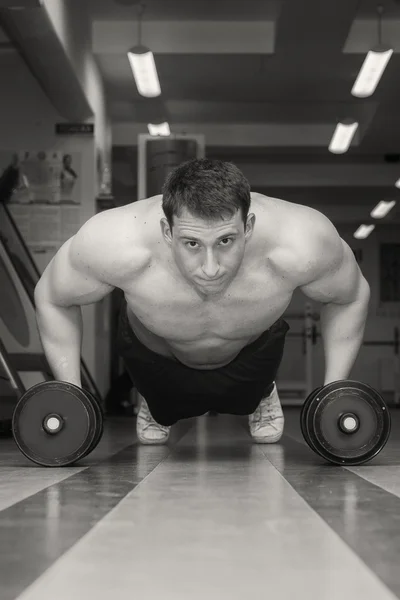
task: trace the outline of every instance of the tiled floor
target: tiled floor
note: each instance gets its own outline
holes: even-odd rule
[[[200,418],[175,425],[168,447],[146,447],[136,444],[133,419],[109,421],[101,443],[95,452],[75,467],[59,469],[39,468],[22,456],[10,440],[0,440],[0,600],[22,599],[29,600],[131,599],[137,594],[146,599],[181,600],[270,599],[277,600],[386,600],[400,597],[400,411],[392,410],[393,426],[389,444],[374,460],[364,466],[344,468],[326,464],[305,445],[299,430],[299,409],[286,409],[286,432],[279,445],[252,445],[244,418],[224,416]]]

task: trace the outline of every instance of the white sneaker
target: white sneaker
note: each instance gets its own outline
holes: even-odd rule
[[[151,414],[146,401],[140,394],[141,404],[140,409],[137,415],[136,430],[139,441],[143,444],[164,444],[168,441],[171,427],[158,424],[154,419]]]
[[[274,388],[270,395],[262,400],[257,408],[253,413],[249,415],[249,425],[251,436],[256,443],[275,443],[279,441],[282,436],[284,427],[284,417],[277,389],[274,382]]]

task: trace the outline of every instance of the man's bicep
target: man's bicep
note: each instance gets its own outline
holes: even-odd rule
[[[352,250],[344,240],[341,240],[341,248],[336,255],[326,261],[326,266],[320,270],[316,269],[316,273],[315,278],[300,287],[303,293],[311,299],[324,303],[329,303],[346,304],[355,301],[358,297],[361,287],[369,287],[363,276],[356,261]]]

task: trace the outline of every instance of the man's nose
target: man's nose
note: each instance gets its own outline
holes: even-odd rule
[[[209,251],[211,252],[207,252],[206,259],[203,265],[202,269],[207,278],[212,279],[217,277],[220,266],[213,253],[213,252]]]

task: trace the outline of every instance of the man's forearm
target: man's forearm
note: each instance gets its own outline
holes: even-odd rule
[[[363,341],[365,326],[368,313],[369,295],[369,287],[361,291],[356,301],[349,304],[341,305],[332,303],[324,305],[321,311],[321,333],[323,341],[325,360],[325,376],[324,385],[334,381],[350,378],[350,374],[357,357]]]
[[[47,302],[42,302],[36,304],[36,316],[39,332],[45,355],[52,371],[53,375],[56,380],[68,382],[81,387],[81,370],[80,365],[83,330],[81,308],[77,306],[67,307],[60,307]]]

